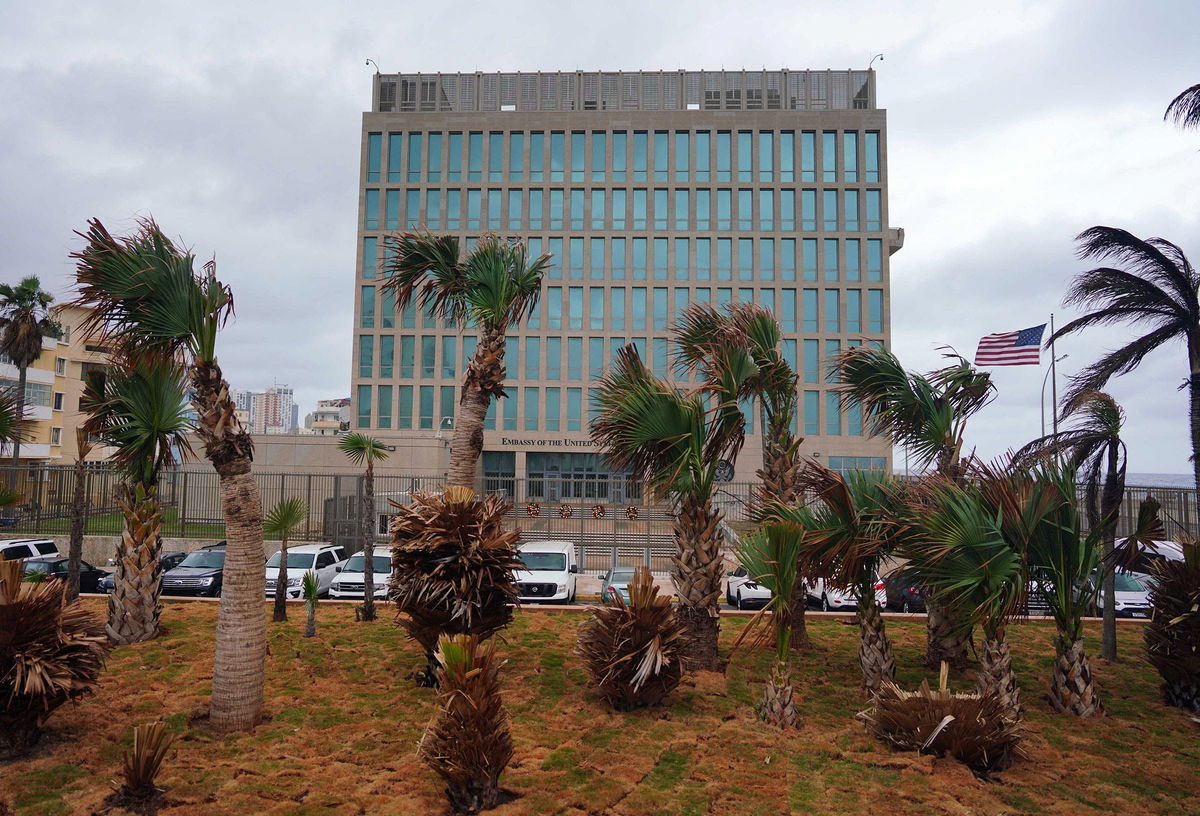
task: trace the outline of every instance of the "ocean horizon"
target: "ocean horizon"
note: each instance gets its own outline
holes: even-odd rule
[[[1160,487],[1190,489],[1195,488],[1195,482],[1192,474],[1167,473],[1135,473],[1131,472],[1126,474],[1126,488],[1143,488]],[[895,473],[904,474],[904,470],[896,469]]]

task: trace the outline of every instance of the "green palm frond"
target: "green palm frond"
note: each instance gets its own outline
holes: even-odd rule
[[[789,652],[793,595],[799,575],[798,566],[803,553],[803,544],[806,532],[804,527],[794,522],[776,521],[741,539],[736,555],[739,561],[753,580],[771,590],[771,598],[764,608],[738,636],[738,643],[764,621],[766,613],[770,613],[770,626],[774,633],[777,663],[786,661]]]
[[[1200,83],[1186,89],[1174,98],[1167,108],[1164,114],[1164,120],[1173,122],[1182,129],[1200,127]]]
[[[390,452],[387,447],[381,441],[360,432],[353,432],[339,436],[338,448],[355,466],[381,461],[387,458]]]
[[[25,368],[32,364],[41,356],[43,336],[57,334],[58,324],[50,317],[49,308],[54,296],[42,290],[39,278],[35,276],[27,276],[16,285],[0,284],[0,348],[17,368]]]
[[[264,534],[275,539],[290,540],[296,529],[305,522],[308,514],[307,504],[301,499],[297,497],[290,497],[280,501],[265,514],[263,524]]]
[[[9,443],[19,440],[24,441],[30,438],[31,430],[31,421],[26,416],[26,410],[15,388],[0,388],[0,444]]]
[[[302,578],[301,583],[302,596],[305,601],[307,608],[311,611],[317,607],[319,596],[319,586],[315,572],[310,570],[305,572]]]

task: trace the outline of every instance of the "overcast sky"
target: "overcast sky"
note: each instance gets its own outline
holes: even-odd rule
[[[216,253],[220,276],[234,287],[238,320],[220,338],[220,359],[233,386],[261,389],[277,381],[294,386],[303,416],[321,398],[348,395],[360,115],[370,104],[371,57],[387,72],[722,68],[862,68],[877,51],[879,102],[888,109],[891,225],[905,228],[906,247],[892,259],[894,348],[909,367],[924,370],[940,364],[937,347],[949,343],[970,357],[981,334],[1022,328],[1047,321],[1079,264],[1072,237],[1095,223],[1173,239],[1200,264],[1200,132],[1181,132],[1161,121],[1171,97],[1200,79],[1200,4],[1193,2],[989,2],[875,2],[575,2],[568,0],[471,3],[353,2],[7,3],[0,38],[0,281],[35,273],[61,297],[69,292],[74,231],[95,215],[115,231],[128,230],[135,216],[152,214],[169,234],[182,236],[203,258]],[[1163,349],[1110,389],[1127,410],[1131,471],[1189,472],[1183,347]],[[969,428],[969,443],[989,457],[1038,435],[1041,368],[993,368],[1000,396]],[[1127,336],[1119,331],[1089,333],[1060,345],[1066,376]]]

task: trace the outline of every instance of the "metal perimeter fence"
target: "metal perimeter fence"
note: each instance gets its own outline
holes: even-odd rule
[[[588,473],[538,478],[482,476],[478,489],[499,495],[511,503],[506,519],[509,527],[520,529],[525,540],[560,539],[577,543],[582,572],[597,573],[616,565],[646,564],[656,573],[668,573],[675,550],[672,506],[650,500],[640,481]],[[302,498],[310,512],[294,539],[340,543],[349,553],[358,550],[364,476],[356,473],[254,473],[266,510],[285,498]],[[0,511],[0,535],[67,535],[76,474],[72,466],[50,465],[0,469],[0,477],[23,494],[20,503]],[[158,491],[164,510],[164,538],[222,539],[225,531],[216,472],[191,467],[163,472]],[[1139,503],[1147,494],[1158,498],[1169,538],[1185,531],[1195,536],[1200,526],[1194,489],[1131,486],[1127,487],[1117,535],[1127,534],[1136,518]],[[120,535],[124,521],[114,496],[123,476],[119,470],[100,462],[84,471],[88,507],[84,532],[89,535]],[[380,542],[385,539],[393,504],[409,504],[416,492],[441,490],[445,477],[426,475],[375,475],[375,529]],[[750,517],[753,483],[721,483],[714,502],[732,528],[746,530]]]

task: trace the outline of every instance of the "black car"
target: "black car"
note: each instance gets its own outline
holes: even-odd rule
[[[923,612],[926,608],[922,589],[912,571],[902,568],[889,575],[884,579],[887,600],[885,608],[892,611],[909,612]]]
[[[223,541],[221,545],[210,545],[187,554],[173,569],[162,574],[161,589],[163,595],[183,595],[216,597],[220,595],[226,554]]]
[[[69,558],[55,555],[26,558],[23,564],[23,572],[25,576],[40,574],[46,577],[41,580],[66,580],[69,572]],[[105,575],[104,571],[100,570],[80,560],[79,584],[81,593],[96,593],[98,583]]]
[[[160,556],[160,583],[162,575],[179,564],[186,555],[185,551],[161,553]],[[114,590],[115,573],[107,573],[99,580],[97,591],[106,594],[110,593]]]

